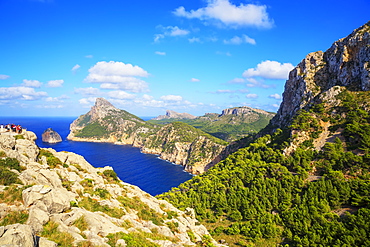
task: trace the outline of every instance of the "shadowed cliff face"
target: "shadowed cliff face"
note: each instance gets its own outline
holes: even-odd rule
[[[314,104],[323,102],[320,96],[329,91],[336,86],[342,86],[353,91],[366,91],[370,90],[370,22],[352,32],[348,37],[338,40],[325,52],[319,51],[308,54],[290,73],[289,78],[286,83],[283,95],[283,101],[276,115],[270,123],[276,128],[281,128],[287,126],[299,109],[304,109]],[[326,97],[326,101],[331,98]]]

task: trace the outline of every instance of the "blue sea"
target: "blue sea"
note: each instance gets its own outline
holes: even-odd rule
[[[65,139],[69,133],[69,126],[76,117],[0,117],[0,124],[6,124],[11,123],[18,124],[30,131],[34,132],[37,136],[36,144],[40,147],[45,148],[52,148],[58,151],[67,151],[76,153],[84,156],[87,161],[95,167],[111,166],[123,181],[137,186],[152,195],[157,195],[167,191],[190,179],[192,175],[183,171],[183,167],[160,159],[155,155],[141,153],[139,148],[135,148],[129,145],[116,145],[109,143],[76,142]],[[49,127],[58,132],[64,140],[60,143],[54,144],[43,143],[41,139],[42,133]]]

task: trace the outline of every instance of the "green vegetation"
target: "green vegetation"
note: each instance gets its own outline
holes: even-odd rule
[[[250,115],[226,115],[220,116],[217,114],[207,114],[204,116],[193,119],[175,119],[153,120],[147,121],[154,124],[167,124],[180,121],[181,122],[186,123],[211,135],[218,138],[228,142],[234,141],[255,133],[256,133],[265,127],[274,114],[268,115],[258,113],[254,113]]]
[[[40,149],[40,151],[37,157],[37,158],[40,162],[42,156],[45,156],[47,161],[47,164],[51,167],[49,168],[54,168],[58,166],[59,165],[63,165],[63,161],[62,163],[59,158],[55,157],[51,152],[45,149]]]
[[[119,239],[123,239],[127,245],[125,246],[130,247],[135,247],[139,246],[146,247],[159,247],[161,246],[152,242],[147,239],[148,237],[154,239],[152,238],[158,239],[158,235],[156,234],[152,234],[141,232],[136,232],[128,233],[128,234],[121,232],[116,233],[107,235],[108,239],[109,239],[108,244],[111,246],[117,246],[116,243]]]
[[[44,237],[50,240],[55,242],[61,247],[67,247],[71,246],[71,243],[73,243],[74,239],[71,234],[65,232],[61,232],[57,229],[59,225],[55,222],[53,221],[49,221],[44,227],[41,233],[40,232],[41,237]]]
[[[26,223],[27,220],[29,215],[27,211],[11,211],[13,212],[9,212],[0,222],[0,226],[3,226],[15,224],[17,223],[22,224]]]
[[[183,210],[187,207],[194,207],[198,219],[208,228],[215,239],[226,239],[231,246],[273,246],[279,244],[294,246],[370,246],[370,175],[369,132],[370,119],[368,110],[370,105],[370,92],[351,92],[345,91],[339,95],[342,101],[342,105],[329,107],[325,104],[320,104],[307,111],[300,111],[293,121],[291,125],[282,130],[276,130],[274,134],[262,136],[249,144],[246,148],[240,149],[210,169],[207,173],[193,178],[168,192],[158,196],[169,201]],[[342,136],[327,143],[321,151],[316,151],[312,145],[313,139],[318,137],[321,130],[319,120],[331,121],[333,133],[342,130]],[[310,133],[310,141],[301,144],[290,156],[283,155],[283,149],[296,140],[296,136],[290,134],[303,130]]]
[[[99,204],[99,202],[89,197],[82,197],[82,200],[77,203],[78,207],[84,208],[89,211],[94,212],[100,211],[101,212],[105,213],[110,216],[113,217],[118,218],[122,217],[125,213],[123,209],[119,208],[111,208],[107,206],[103,206]]]
[[[0,202],[3,203],[14,204],[21,203],[23,202],[22,195],[22,191],[31,186],[20,186],[12,185],[4,188],[4,190],[0,192]]]
[[[25,167],[21,167],[18,160],[14,158],[10,158],[9,157],[5,158],[0,158],[0,184],[5,185],[18,184],[22,184],[22,182],[18,179],[18,175],[14,172],[10,170],[12,169],[16,170],[19,172],[23,171]]]
[[[92,122],[94,123],[90,123],[80,130],[74,135],[77,137],[83,137],[85,138],[96,137],[100,138],[108,136],[108,135],[110,132],[103,126],[98,122]]]

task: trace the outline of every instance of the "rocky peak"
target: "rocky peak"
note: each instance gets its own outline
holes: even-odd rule
[[[161,115],[153,119],[154,120],[171,119],[175,118],[178,119],[194,119],[197,117],[187,113],[179,113],[175,111],[171,110],[166,110],[166,115]]]
[[[51,128],[49,128],[45,130],[42,135],[42,141],[44,142],[51,143],[55,143],[62,142],[62,139],[60,135],[55,131]]]
[[[252,108],[247,106],[243,106],[241,107],[236,107],[232,108],[224,109],[219,117],[221,117],[227,115],[234,115],[238,116],[244,114],[260,113],[261,114],[271,114],[263,110]]]
[[[370,21],[361,27],[355,30],[348,36],[337,41],[325,52],[319,51],[308,54],[289,74],[289,78],[286,82],[283,96],[283,100],[276,115],[271,121],[272,125],[277,128],[287,126],[291,121],[292,117],[296,114],[298,110],[306,108],[313,104],[322,102],[322,95],[328,95],[332,88],[336,86],[342,86],[355,91],[361,90],[366,91],[370,90]]]

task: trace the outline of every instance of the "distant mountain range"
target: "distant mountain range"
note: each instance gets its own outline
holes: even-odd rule
[[[240,107],[236,107],[223,110],[221,114],[213,113],[208,113],[203,116],[196,117],[187,113],[178,113],[174,111],[167,110],[166,115],[162,115],[149,121],[150,123],[159,124],[166,124],[177,121],[183,122],[188,124],[214,136],[229,142],[236,141],[237,140],[256,133],[265,127],[269,122],[271,118],[275,116],[275,113],[270,112],[245,106]]]

